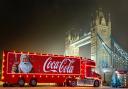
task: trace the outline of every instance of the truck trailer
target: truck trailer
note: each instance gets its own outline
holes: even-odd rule
[[[2,70],[2,75],[1,80],[3,81],[3,85],[4,87],[9,86],[12,84],[16,84],[19,86],[23,87],[25,84],[26,83],[31,86],[36,86],[38,82],[39,83],[55,83],[56,85],[63,86],[76,86],[87,85],[85,84],[91,85],[95,87],[99,87],[101,83],[101,76],[97,73],[95,72],[96,62],[95,64],[94,60],[89,59],[75,56],[65,56],[61,55],[45,54],[37,53],[23,52],[7,51],[3,51]]]

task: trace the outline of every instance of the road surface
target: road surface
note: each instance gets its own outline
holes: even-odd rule
[[[128,89],[128,88],[113,88],[104,86],[100,87],[63,87],[51,86],[43,85],[39,85],[35,87],[26,86],[24,87],[2,87],[2,85],[0,85],[0,89]]]
[[[120,88],[116,88],[104,87],[97,87],[99,88],[91,87],[50,87],[42,86],[39,86],[35,87],[0,87],[0,89],[122,89]],[[123,89],[128,89],[126,88],[122,88]]]
[[[51,85],[43,84],[39,84],[35,87],[31,87],[27,85],[24,86],[26,87],[15,87],[17,86],[11,87],[3,87],[2,84],[4,83],[0,82],[0,89],[128,89],[128,88],[113,88],[104,86],[96,87],[88,87],[90,86],[86,87],[88,86],[84,87],[58,87],[52,84]]]

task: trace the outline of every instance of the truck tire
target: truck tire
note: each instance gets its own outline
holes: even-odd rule
[[[95,80],[94,83],[94,87],[99,87],[100,86],[100,82],[97,80]]]
[[[70,86],[74,87],[77,86],[77,81],[75,80],[71,80],[70,85]]]
[[[77,82],[76,79],[66,79],[65,86],[69,86],[73,87],[77,86]]]
[[[37,80],[35,79],[31,79],[29,83],[29,85],[35,87],[37,84]]]
[[[22,78],[21,77],[18,81],[18,85],[21,87],[23,87],[25,84],[25,80]]]
[[[7,87],[8,85],[8,83],[3,83],[3,87]]]

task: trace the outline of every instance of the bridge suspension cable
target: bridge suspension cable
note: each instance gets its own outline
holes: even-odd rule
[[[104,41],[100,36],[98,33],[97,35],[100,41],[105,49],[109,54],[111,57],[112,55],[116,58],[114,59],[118,58],[119,59],[124,59],[128,61],[128,53],[121,48],[114,40],[112,40],[114,44],[113,47],[114,45],[113,49],[107,45]],[[116,50],[116,51],[115,52],[115,50]]]
[[[127,60],[128,60],[128,53],[119,46],[115,40],[111,37],[112,40],[114,44],[114,46],[121,55]]]

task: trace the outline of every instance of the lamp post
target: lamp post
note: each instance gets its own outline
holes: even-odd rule
[[[103,74],[103,86],[106,82],[105,75],[106,71],[104,69]]]
[[[105,85],[109,82],[107,81],[108,79],[106,81],[106,73],[111,73],[112,72],[112,68],[111,67],[109,68],[104,68],[102,69],[103,75],[103,85]]]

